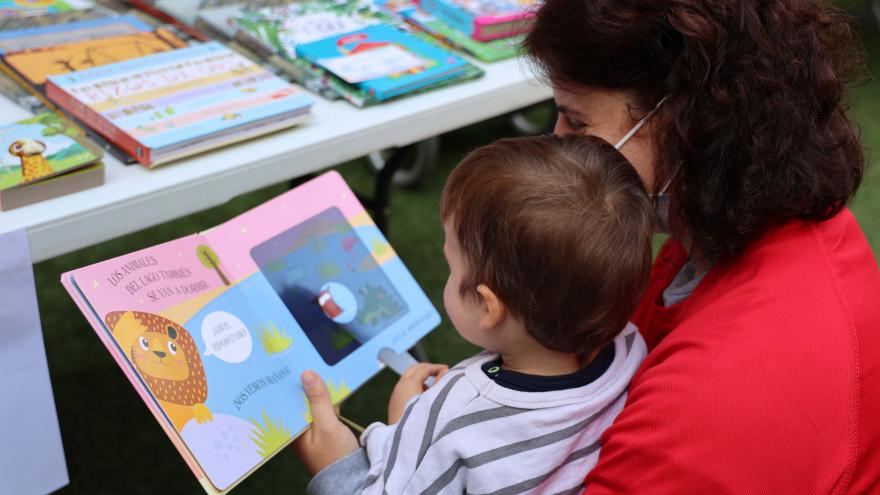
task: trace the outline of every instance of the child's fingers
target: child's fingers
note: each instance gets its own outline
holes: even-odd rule
[[[329,393],[323,380],[315,373],[311,371],[306,371],[301,375],[301,379],[309,404],[315,428],[320,428],[321,425],[330,424],[338,420],[336,413],[333,407]]]
[[[424,363],[420,363],[410,367],[405,373],[403,378],[419,382],[423,382],[429,377],[437,375],[448,370],[448,366],[444,364]]]

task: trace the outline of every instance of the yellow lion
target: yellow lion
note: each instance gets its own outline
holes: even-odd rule
[[[117,311],[106,314],[105,321],[116,340],[160,404],[176,429],[180,431],[190,419],[195,418],[199,424],[213,419],[211,412],[203,403],[207,398],[207,382],[198,348],[187,330],[170,320],[154,314],[132,311]]]

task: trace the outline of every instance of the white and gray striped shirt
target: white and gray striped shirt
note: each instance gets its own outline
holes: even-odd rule
[[[309,493],[340,493],[341,486],[331,480],[361,476],[362,482],[353,490],[367,495],[440,494],[471,494],[580,493],[585,475],[597,462],[600,435],[613,421],[624,405],[628,383],[646,355],[646,346],[634,325],[630,324],[615,339],[615,356],[606,372],[592,383],[576,388],[542,392],[524,392],[503,387],[486,375],[480,366],[498,356],[483,352],[453,367],[436,385],[410,401],[399,423],[394,425],[374,423],[362,434],[360,441],[364,448],[320,473],[309,487]],[[324,491],[335,485],[335,491]]]

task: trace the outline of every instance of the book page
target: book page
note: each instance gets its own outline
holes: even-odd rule
[[[260,319],[243,288],[229,281],[223,261],[201,235],[193,235],[113,259],[72,272],[71,278],[101,326],[100,330],[114,343],[117,353],[124,355],[127,367],[123,369],[140,390],[149,394],[148,406],[159,408],[165,420],[215,488],[225,490],[291,440],[294,433],[288,426],[295,421],[302,422],[302,401],[296,394],[299,372],[289,359],[272,357],[284,347],[284,338],[260,339],[259,328],[251,323]]]

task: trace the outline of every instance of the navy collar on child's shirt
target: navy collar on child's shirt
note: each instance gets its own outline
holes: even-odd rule
[[[573,373],[564,375],[546,376],[532,375],[504,369],[500,358],[487,362],[482,365],[483,372],[499,385],[512,390],[527,392],[543,392],[563,390],[585,386],[600,378],[609,368],[615,357],[615,347],[613,341],[603,348],[593,361],[585,367]]]

